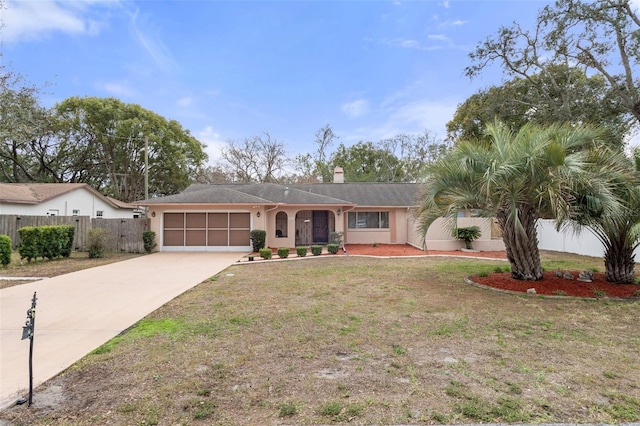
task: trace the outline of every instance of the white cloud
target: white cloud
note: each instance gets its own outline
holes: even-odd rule
[[[471,21],[458,19],[456,20],[450,20],[444,21],[438,24],[438,27],[443,28],[456,27],[460,27],[469,23]]]
[[[205,151],[209,157],[209,164],[213,165],[214,164],[221,160],[221,149],[226,146],[226,142],[222,140],[221,135],[215,131],[212,126],[206,126],[205,128],[197,132],[195,135],[198,140],[206,145]]]
[[[106,92],[111,95],[115,96],[119,98],[130,98],[136,95],[137,91],[133,88],[126,82],[107,82],[98,84],[98,88]]]
[[[443,7],[448,9],[449,8],[451,7],[450,4],[449,0],[445,0],[442,4]]]
[[[630,0],[630,3],[633,10],[640,11],[640,0]]]
[[[51,0],[31,1],[12,1],[6,0],[3,9],[0,13],[5,26],[2,30],[2,37],[4,42],[32,41],[43,38],[54,32],[61,32],[71,34],[77,34],[94,35],[98,33],[101,25],[99,22],[87,16],[91,4],[83,2],[79,4],[75,2],[59,2]]]
[[[426,37],[430,40],[439,41],[450,41],[450,40],[446,35],[442,34],[434,34],[433,35],[429,35]]]
[[[193,103],[193,98],[189,96],[186,96],[177,100],[177,105],[182,108],[186,108],[190,107]]]
[[[451,44],[449,40],[446,36],[442,35],[436,35],[432,36],[428,36],[427,38],[436,44],[425,45],[418,41],[413,39],[396,38],[390,39],[387,38],[383,39],[383,44],[394,47],[398,47],[402,48],[422,50],[426,51],[439,50]]]
[[[355,118],[363,116],[367,114],[370,109],[369,102],[363,99],[360,99],[355,101],[343,104],[341,107],[342,111],[346,113],[349,117]]]
[[[139,18],[139,9],[129,13],[130,19],[130,30],[136,42],[140,45],[159,67],[165,71],[170,71],[175,70],[178,66],[174,60],[169,50],[164,44],[157,30],[151,30],[144,28],[147,24],[144,20]]]
[[[393,137],[399,134],[421,134],[426,131],[438,140],[444,140],[446,136],[446,123],[452,118],[459,102],[452,100],[435,101],[429,100],[417,100],[397,105],[384,111],[383,118],[378,125],[373,125],[359,128],[352,131],[343,133],[343,140],[354,143],[360,141],[370,141],[374,142]]]

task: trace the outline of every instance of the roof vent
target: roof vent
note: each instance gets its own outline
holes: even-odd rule
[[[344,183],[344,171],[342,167],[337,166],[334,170],[333,177],[333,183]]]

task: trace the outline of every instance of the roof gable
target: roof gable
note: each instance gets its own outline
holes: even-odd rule
[[[96,196],[101,198],[107,203],[116,208],[129,209],[133,209],[134,206],[109,197],[105,196],[85,183],[0,183],[0,203],[15,204],[27,204],[36,205],[78,190],[87,191]]]

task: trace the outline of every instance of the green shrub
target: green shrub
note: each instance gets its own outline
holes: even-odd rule
[[[40,257],[42,252],[41,247],[41,238],[40,236],[41,228],[29,226],[18,229],[18,232],[21,242],[18,249],[21,259],[25,259],[29,262]]]
[[[466,249],[473,249],[472,242],[477,239],[481,236],[481,229],[477,226],[458,228],[454,231],[454,237],[464,241]]]
[[[266,243],[266,231],[262,230],[250,230],[250,237],[253,249],[254,252],[258,252],[265,247]]]
[[[315,256],[321,255],[322,251],[322,246],[320,245],[311,245],[311,253]]]
[[[338,252],[339,248],[339,244],[335,243],[329,243],[327,246],[328,253],[335,254]]]
[[[70,257],[74,247],[74,242],[75,230],[74,226],[70,225],[61,225],[62,231],[65,235],[65,240],[63,243],[60,255],[65,258],[69,258]]]
[[[290,250],[290,249],[286,247],[281,247],[283,248],[278,248],[277,251],[278,256],[283,259],[288,257]]]
[[[261,257],[264,259],[271,259],[272,255],[272,250],[269,248],[263,248],[259,250],[260,257]]]
[[[12,246],[11,238],[7,235],[0,235],[0,263],[2,266],[6,266],[11,263]]]
[[[330,241],[328,242],[337,244],[340,246],[342,243],[343,232],[338,232],[332,231],[330,234]]]
[[[307,253],[307,247],[305,246],[297,246],[296,249],[297,256],[301,257],[305,257]]]
[[[108,230],[103,228],[96,228],[88,231],[87,236],[87,241],[89,254],[89,258],[104,258],[107,244],[111,236]]]
[[[61,257],[69,257],[73,246],[73,236],[75,232],[73,226],[67,225],[60,225],[58,226],[49,226],[27,227],[20,228],[18,231],[21,241],[18,250],[22,259],[26,258],[28,262],[39,257],[50,259]]]
[[[150,231],[144,231],[142,235],[144,249],[146,253],[151,253],[152,251],[156,246],[155,238],[157,234],[153,231],[148,230]]]

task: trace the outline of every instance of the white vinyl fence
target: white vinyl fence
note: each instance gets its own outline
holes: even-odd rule
[[[538,220],[537,228],[539,243],[539,249],[571,253],[596,257],[604,257],[604,248],[601,242],[586,228],[579,233],[575,233],[571,230],[556,232],[554,220]],[[640,262],[640,248],[635,250],[636,262]]]

